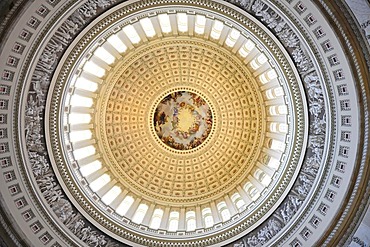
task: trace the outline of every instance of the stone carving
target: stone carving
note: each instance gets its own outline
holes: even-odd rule
[[[71,41],[75,34],[87,23],[89,18],[97,14],[98,8],[106,8],[112,4],[115,0],[90,0],[83,5],[68,18],[55,33],[46,46],[45,50],[40,57],[31,80],[31,86],[25,111],[25,134],[29,158],[33,174],[41,192],[44,198],[60,221],[78,237],[89,246],[98,247],[112,247],[119,246],[119,244],[106,236],[89,224],[65,197],[64,193],[56,180],[47,156],[44,137],[41,133],[43,128],[44,107],[46,98],[46,94],[50,83],[51,75],[55,68],[60,54]]]
[[[115,1],[103,0],[90,0],[69,17],[50,40],[44,52],[36,66],[36,70],[32,77],[32,83],[25,112],[25,133],[29,157],[33,173],[41,192],[55,214],[66,227],[89,246],[118,246],[118,244],[99,232],[85,220],[64,196],[60,187],[54,180],[55,175],[50,167],[46,152],[43,136],[41,135],[45,97],[51,76],[59,56],[77,32],[88,22],[90,17],[95,16],[98,7],[104,8],[110,5]],[[313,179],[319,169],[322,158],[322,150],[325,139],[325,130],[326,124],[323,94],[317,74],[311,70],[312,64],[304,49],[300,47],[300,42],[298,38],[285,22],[271,9],[265,4],[260,1],[237,0],[233,1],[247,10],[251,7],[251,13],[256,16],[277,35],[283,44],[287,47],[301,74],[309,99],[312,128],[306,159],[302,169],[307,175],[300,176],[291,193],[299,196],[288,196],[275,213],[258,229],[239,240],[233,246],[257,246],[267,242],[280,231],[299,209],[313,184]]]
[[[325,113],[325,105],[322,87],[319,77],[314,70],[312,62],[305,49],[301,45],[299,38],[280,16],[266,4],[259,0],[255,0],[252,4],[249,12],[257,17],[269,28],[274,32],[287,49],[295,63],[304,83],[304,86],[308,96],[310,119],[310,128],[309,143],[301,174],[293,187],[291,192],[280,206],[270,218],[265,226],[261,226],[256,230],[236,242],[233,246],[255,246],[259,246],[265,243],[278,233],[287,222],[291,220],[298,211],[313,186],[314,180],[319,170],[322,160],[323,151],[325,143],[326,122]]]

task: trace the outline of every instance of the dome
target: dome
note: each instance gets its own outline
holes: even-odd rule
[[[7,35],[2,41],[2,57],[7,58],[3,65],[2,106],[3,136],[1,162],[4,176],[1,207],[5,220],[13,222],[10,227],[3,226],[9,236],[1,236],[6,243],[24,241],[26,245],[75,246],[273,246],[348,245],[367,241],[370,219],[367,213],[368,149],[368,44],[360,34],[345,3],[328,4],[316,2],[286,1],[240,1],[180,0],[126,1],[92,0],[79,2],[46,0],[30,5],[12,7],[31,10],[19,14],[17,19],[6,19],[14,28],[3,27]],[[10,12],[7,17],[17,15]]]

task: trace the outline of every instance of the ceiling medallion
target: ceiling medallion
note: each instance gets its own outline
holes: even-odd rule
[[[154,127],[157,135],[163,143],[172,148],[179,150],[188,150],[199,146],[207,139],[212,127],[212,112],[207,102],[200,96],[192,92],[184,91],[176,91],[163,98],[156,108],[153,120]]]

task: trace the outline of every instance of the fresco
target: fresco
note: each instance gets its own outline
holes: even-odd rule
[[[172,148],[179,150],[189,150],[197,147],[203,143],[207,139],[212,127],[212,113],[209,106],[203,98],[194,93],[186,91],[177,91],[166,96],[158,105],[155,112],[153,121],[156,133],[163,143]]]

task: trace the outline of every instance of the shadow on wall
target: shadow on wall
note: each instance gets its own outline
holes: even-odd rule
[[[8,12],[14,5],[13,0],[1,0],[0,3],[0,22],[1,24],[3,20]]]

